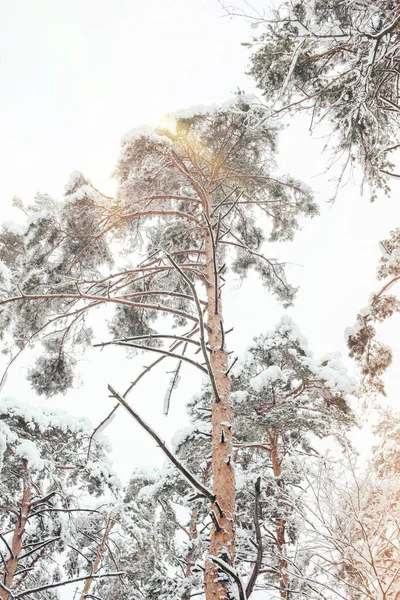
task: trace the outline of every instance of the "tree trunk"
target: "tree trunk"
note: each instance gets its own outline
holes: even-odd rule
[[[286,521],[283,517],[276,519],[276,537],[279,556],[279,561],[278,565],[279,571],[279,583],[280,597],[285,600],[288,598],[288,574],[287,572],[288,564],[285,558],[286,530]],[[274,477],[280,477],[282,472],[278,451],[278,433],[274,432],[273,434],[269,434],[270,446],[270,452]],[[283,483],[279,480],[277,484],[280,491],[283,491]],[[278,505],[282,499],[278,497]]]
[[[108,521],[106,528],[101,541],[98,547],[98,550],[94,561],[92,567],[92,574],[96,574],[100,564],[103,555],[105,551],[106,547],[107,540],[112,528],[116,521],[110,518]],[[81,595],[80,600],[85,600],[87,595],[90,591],[92,584],[94,580],[91,576],[86,581]]]
[[[229,564],[233,564],[235,548],[235,523],[234,519],[235,501],[235,484],[232,451],[232,430],[231,425],[233,414],[230,398],[230,377],[226,374],[228,367],[228,354],[224,347],[222,312],[219,285],[218,261],[214,254],[213,241],[210,233],[207,229],[205,236],[207,291],[207,308],[208,342],[211,349],[210,362],[212,372],[218,393],[218,399],[213,391],[211,400],[212,432],[212,460],[213,492],[217,501],[211,505],[211,514],[213,522],[210,545],[210,555],[221,558]],[[205,588],[206,600],[229,600],[227,576],[209,559],[206,563],[205,576]]]
[[[21,504],[20,505],[20,514],[14,530],[11,545],[12,554],[5,564],[5,574],[4,583],[7,588],[11,589],[18,566],[23,544],[23,538],[30,510],[31,490],[30,484],[24,479],[24,486]],[[0,596],[1,600],[6,600],[9,598],[9,594],[0,588]]]
[[[196,541],[198,537],[197,526],[197,521],[198,509],[193,509],[191,513],[190,527],[189,530],[191,542],[191,546],[187,558],[187,562],[185,572],[185,577],[188,581],[192,573],[192,570],[196,552],[194,546]],[[182,595],[181,600],[190,600],[192,590],[190,585]]]

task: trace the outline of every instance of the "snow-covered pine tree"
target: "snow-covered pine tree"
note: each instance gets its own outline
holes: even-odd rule
[[[1,569],[0,596],[1,600],[8,600],[27,590],[39,588],[42,598],[54,598],[53,588],[45,589],[48,584],[61,585],[60,568],[62,555],[76,555],[83,549],[74,547],[74,519],[96,511],[95,503],[91,502],[93,508],[88,508],[87,498],[119,489],[119,483],[111,468],[105,439],[92,439],[88,455],[88,446],[92,430],[89,422],[49,408],[36,407],[8,398],[3,398],[0,405],[0,495],[1,499],[0,524],[1,555],[3,560]],[[68,574],[72,579],[88,571],[87,562],[82,572],[71,568]]]
[[[382,379],[383,375],[392,362],[392,350],[386,345],[379,341],[376,330],[376,326],[400,311],[400,301],[391,291],[400,278],[400,229],[394,229],[388,239],[380,242],[382,254],[379,263],[377,274],[378,279],[384,282],[380,290],[372,295],[367,306],[360,310],[355,325],[346,330],[347,343],[350,351],[350,356],[355,359],[359,366],[363,377],[363,383],[366,391],[376,391],[385,395],[384,383]]]
[[[330,438],[342,441],[354,418],[347,399],[355,388],[355,381],[347,373],[337,355],[328,355],[319,360],[313,357],[304,338],[289,317],[283,317],[273,330],[257,338],[232,367],[233,437],[233,451],[230,459],[235,465],[237,489],[236,523],[237,527],[236,563],[244,597],[250,597],[254,591],[263,590],[267,597],[289,598],[293,594],[302,599],[319,598],[326,591],[323,586],[322,565],[317,566],[324,541],[303,524],[313,514],[308,489],[318,475],[321,458],[314,447],[318,438]],[[175,467],[167,464],[161,473],[135,473],[128,487],[126,508],[129,515],[132,534],[137,542],[128,546],[124,568],[146,598],[163,598],[170,600],[186,600],[201,592],[202,567],[208,548],[210,532],[215,516],[206,512],[203,501],[194,498],[187,483],[183,481]],[[191,424],[174,437],[174,450],[178,457],[207,486],[211,477],[212,431],[209,402],[210,384],[206,383],[201,393],[193,397],[188,406]],[[103,596],[113,600],[118,597],[128,599],[130,587],[120,587],[116,595],[111,592],[112,582],[99,582],[99,589],[107,590]],[[232,425],[226,421],[223,425],[224,437]]]
[[[235,412],[235,460],[241,464],[241,476],[246,483],[247,498],[242,511],[247,514],[247,521],[251,521],[251,500],[254,484],[261,475],[264,489],[260,499],[260,516],[264,523],[257,523],[262,542],[259,570],[264,572],[264,589],[279,589],[279,596],[286,600],[294,593],[299,597],[310,598],[316,591],[307,585],[306,571],[310,557],[301,545],[307,546],[306,540],[300,535],[301,527],[302,484],[306,484],[303,473],[309,471],[308,477],[312,477],[312,459],[319,454],[313,447],[317,438],[345,439],[346,431],[353,422],[353,414],[348,403],[349,396],[356,390],[355,380],[347,372],[338,354],[327,355],[318,360],[314,358],[308,347],[307,341],[290,318],[285,315],[274,329],[256,339],[233,368],[233,393]],[[247,542],[246,555],[251,552],[251,543]],[[258,574],[254,573],[253,587]]]
[[[231,569],[235,553],[235,500],[231,429],[221,424],[232,422],[228,357],[222,313],[221,287],[228,268],[243,276],[252,267],[269,289],[285,304],[291,304],[295,290],[286,282],[283,263],[263,257],[260,249],[264,240],[291,240],[301,217],[315,215],[317,211],[308,189],[289,177],[278,178],[274,164],[275,132],[267,122],[259,123],[263,113],[246,97],[239,95],[223,107],[200,107],[180,113],[169,119],[169,128],[155,131],[148,128],[133,131],[124,138],[116,173],[120,184],[117,199],[104,197],[80,175],[75,175],[67,185],[65,201],[57,202],[46,196],[36,197],[27,231],[16,237],[12,254],[6,248],[4,231],[0,247],[0,258],[6,265],[7,292],[0,303],[3,328],[7,325],[20,347],[57,329],[58,336],[47,341],[37,369],[31,370],[30,379],[36,391],[50,395],[64,390],[72,383],[72,373],[77,346],[91,344],[92,334],[86,323],[88,313],[94,308],[115,306],[115,315],[110,326],[113,336],[111,344],[151,350],[190,364],[208,374],[212,390],[212,469],[213,475],[212,510],[215,517],[205,574],[206,600],[229,597],[226,575],[219,573],[222,564]],[[155,319],[160,316],[171,316],[178,331],[173,334],[155,331]],[[172,337],[183,351],[179,353],[158,344]],[[188,354],[189,349],[200,350],[202,363]],[[269,231],[255,223],[264,217]],[[140,252],[144,258],[135,263],[135,255]]]
[[[361,166],[372,189],[372,199],[376,194],[376,188],[388,189],[388,177],[399,177],[391,158],[395,150],[399,149],[399,96],[398,85],[400,61],[399,37],[400,31],[400,16],[397,2],[392,0],[371,1],[367,0],[294,0],[261,11],[251,10],[251,2],[238,2],[238,8],[226,8],[230,13],[251,19],[254,27],[259,26],[263,32],[248,45],[253,49],[250,72],[265,96],[271,113],[276,116],[286,112],[291,115],[306,112],[311,116],[311,129],[328,122],[336,138],[329,137],[327,144],[333,150],[334,162],[341,160],[342,174],[357,161]]]

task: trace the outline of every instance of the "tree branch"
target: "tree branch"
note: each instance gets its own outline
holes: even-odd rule
[[[162,312],[168,312],[180,316],[198,323],[199,321],[197,318],[185,312],[162,305],[157,305],[131,302],[122,298],[118,298],[98,296],[87,294],[43,294],[25,295],[21,292],[21,296],[16,296],[2,300],[0,300],[0,306],[13,302],[24,300],[66,300],[70,299],[77,300],[92,300],[107,303],[111,303],[129,306],[135,308],[141,308],[147,310],[154,310]],[[65,314],[59,317],[64,318]]]
[[[254,516],[254,522],[257,544],[257,555],[252,572],[246,586],[246,598],[250,597],[252,593],[259,574],[262,563],[263,555],[262,537],[259,518],[260,516],[260,505],[261,483],[261,478],[258,477],[255,484],[255,493]]]
[[[108,385],[108,389],[113,397],[116,399],[141,426],[157,443],[164,453],[191,485],[199,492],[213,503],[214,503],[216,499],[212,492],[199,481],[180,461],[168,448],[158,435],[154,431],[131,407],[112,387],[111,385]]]
[[[215,563],[219,567],[228,575],[234,580],[237,586],[239,594],[239,600],[246,600],[246,595],[243,583],[241,578],[237,571],[222,559],[208,554],[208,559]]]
[[[199,328],[200,332],[200,342],[204,359],[206,364],[208,373],[214,393],[216,402],[220,402],[220,398],[214,375],[212,370],[211,363],[208,356],[206,342],[204,333],[205,327],[202,310],[195,286],[188,276],[181,270],[179,266],[174,260],[170,254],[166,253],[168,258],[173,266],[180,274],[191,290],[197,307]]]
[[[114,572],[116,573],[94,574],[88,574],[88,575],[61,581],[51,584],[47,584],[26,590],[24,590],[15,595],[11,594],[11,598],[15,600],[31,594],[58,587],[86,580],[89,577],[93,579],[95,578],[98,579],[108,577],[118,577],[125,574],[125,572]]]
[[[151,352],[159,353],[169,357],[184,361],[189,363],[196,367],[204,373],[208,375],[208,371],[201,365],[192,359],[186,356],[179,354],[174,353],[164,349],[149,346],[119,341],[114,343],[114,345],[125,347],[131,347]],[[94,347],[102,346],[104,344],[95,344]]]

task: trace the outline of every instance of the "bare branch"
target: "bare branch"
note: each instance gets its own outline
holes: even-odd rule
[[[125,342],[121,341],[116,341],[115,343],[111,342],[109,344],[125,347],[131,347],[151,352],[159,353],[169,357],[173,358],[187,362],[191,364],[203,372],[203,373],[208,374],[208,371],[201,365],[192,359],[186,356],[179,354],[174,353],[164,349],[160,348]],[[94,347],[102,346],[104,344],[95,344]]]
[[[158,435],[154,431],[131,407],[112,387],[111,385],[108,385],[108,389],[113,397],[117,399],[118,401],[128,412],[157,443],[164,453],[191,485],[205,497],[214,503],[216,499],[212,492],[201,483],[181,462],[168,448]]]

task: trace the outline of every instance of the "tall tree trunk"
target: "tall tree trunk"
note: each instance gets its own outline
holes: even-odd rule
[[[20,505],[20,513],[13,534],[11,545],[11,550],[12,554],[5,564],[5,574],[4,583],[7,588],[11,589],[18,566],[23,544],[23,538],[30,510],[31,490],[30,483],[24,478],[24,486],[21,504]],[[0,588],[0,596],[1,600],[7,600],[9,597],[8,593]]]
[[[279,554],[279,561],[278,565],[279,571],[279,581],[280,597],[285,600],[288,598],[288,583],[289,583],[287,570],[288,566],[287,560],[285,558],[286,532],[286,520],[283,518],[277,518],[275,524],[277,545]],[[278,433],[274,432],[273,434],[269,434],[271,459],[274,477],[280,478],[282,471],[278,451]],[[279,478],[277,485],[280,492],[278,496],[278,505],[282,505],[283,495],[283,485]]]
[[[98,548],[92,567],[92,574],[96,574],[97,571],[106,548],[106,543],[112,528],[115,524],[115,520],[110,518],[107,524],[101,541]],[[87,595],[90,591],[92,584],[94,580],[91,576],[86,581],[81,595],[80,600],[85,600]]]
[[[235,548],[235,523],[234,519],[235,501],[235,484],[232,451],[232,430],[231,426],[233,414],[230,398],[230,379],[227,374],[228,364],[228,354],[224,346],[222,311],[219,284],[218,261],[214,253],[213,242],[210,231],[207,230],[205,236],[207,291],[207,308],[208,342],[211,349],[210,362],[212,372],[218,393],[218,398],[212,393],[211,407],[212,425],[212,460],[213,492],[217,500],[211,507],[213,522],[210,545],[210,554],[223,559],[229,564],[233,564]],[[227,576],[209,559],[206,563],[205,578],[205,586],[206,600],[229,600]]]

